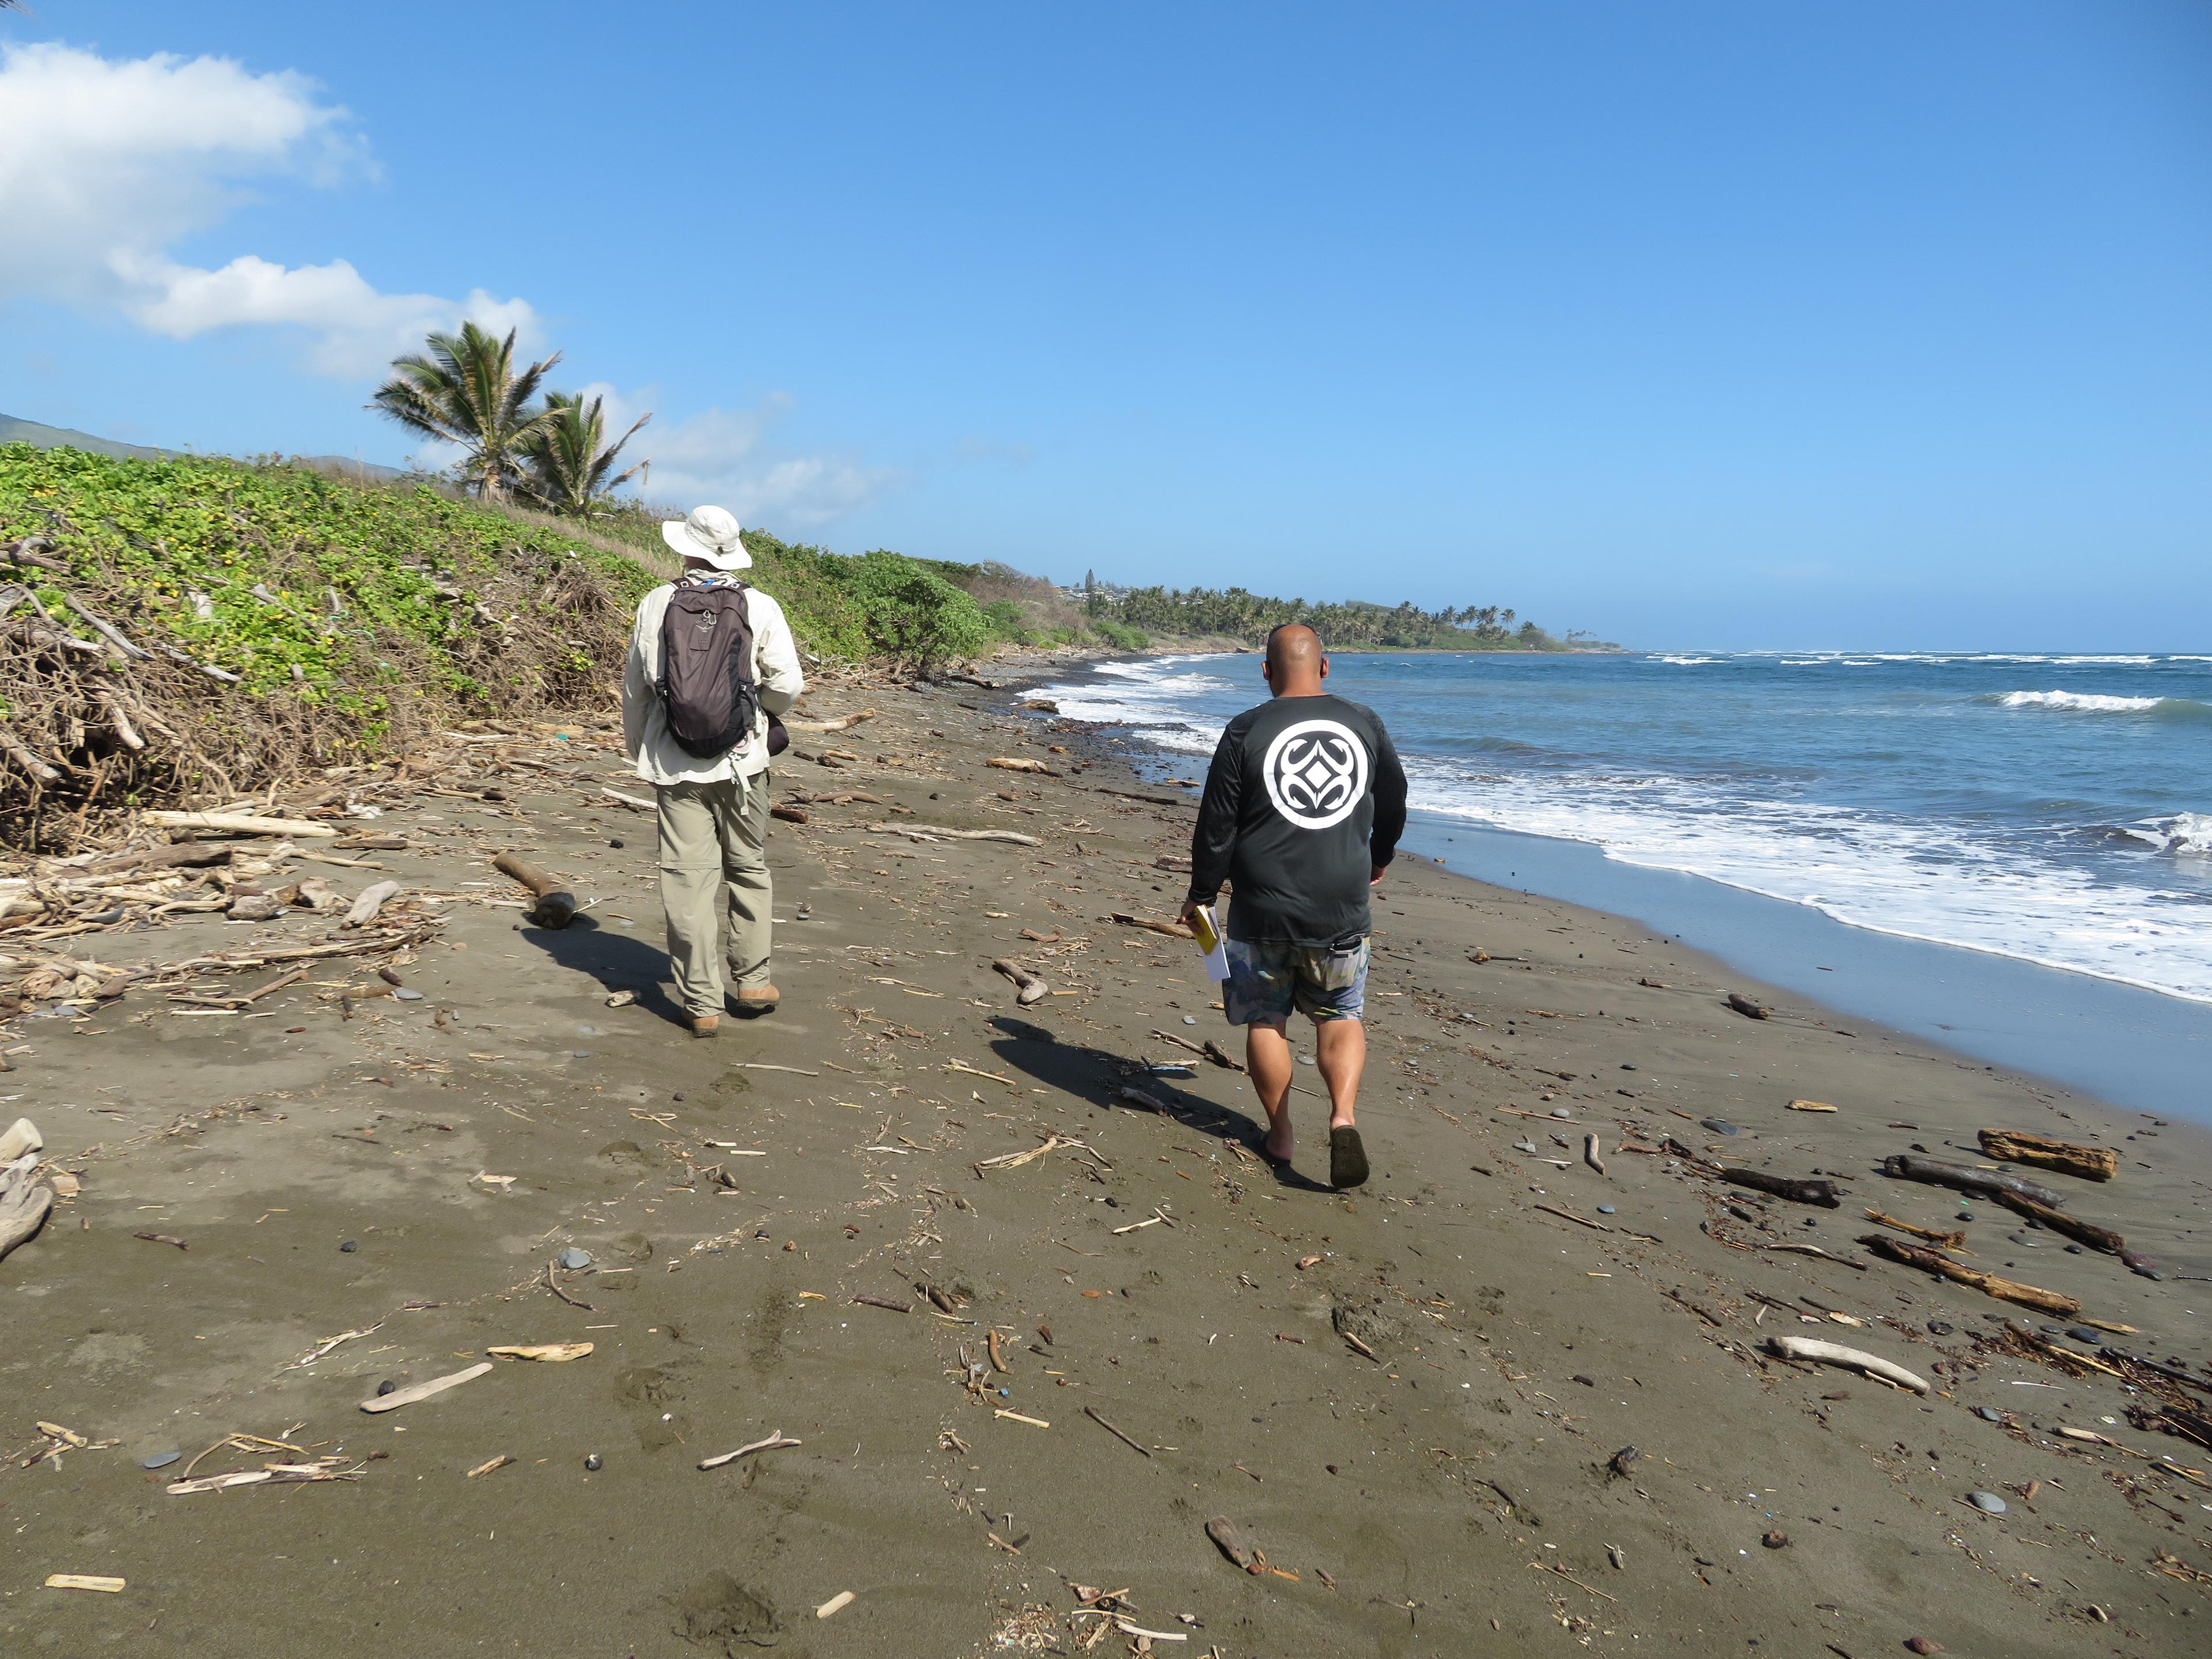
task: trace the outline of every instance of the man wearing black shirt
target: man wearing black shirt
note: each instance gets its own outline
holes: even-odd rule
[[[1287,1166],[1295,1146],[1287,1109],[1293,1062],[1285,1029],[1294,1007],[1315,1021],[1318,1068],[1330,1091],[1331,1185],[1354,1188],[1368,1179],[1368,1162],[1353,1120],[1366,1049],[1361,1018],[1369,952],[1369,889],[1382,880],[1406,821],[1407,781],[1385,728],[1372,710],[1324,690],[1329,664],[1312,629],[1289,623],[1270,633],[1263,672],[1273,697],[1230,723],[1211,763],[1192,848],[1192,877],[1182,914],[1186,921],[1230,884],[1234,897],[1224,933],[1231,976],[1223,991],[1229,1023],[1246,1026],[1249,1072],[1271,1123],[1263,1150]]]

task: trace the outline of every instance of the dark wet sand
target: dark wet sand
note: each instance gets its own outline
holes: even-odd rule
[[[846,771],[787,762],[778,791],[863,788],[935,824],[1023,829],[1045,847],[902,841],[866,803],[776,825],[781,1012],[697,1043],[671,1022],[646,819],[596,793],[622,769],[603,732],[519,747],[580,775],[527,785],[512,808],[439,798],[390,818],[421,850],[374,855],[410,888],[458,895],[445,934],[402,971],[424,1001],[366,1003],[349,1024],[320,995],[361,975],[336,966],[243,1017],[184,1018],[160,994],[132,994],[88,1021],[13,1021],[1,1119],[27,1112],[83,1191],[0,1268],[0,1652],[197,1655],[957,1655],[1078,1650],[1091,1627],[1070,1584],[1115,1592],[1157,1651],[1243,1656],[1559,1651],[1878,1656],[1925,1636],[1957,1655],[2197,1654],[2212,1640],[2212,1493],[2148,1460],[2212,1468],[2212,1451],[2130,1423],[2129,1389],[1992,1346],[2005,1318],[2067,1327],[1909,1270],[1728,1246],[1808,1241],[1860,1262],[1863,1207],[1967,1233],[1972,1265],[2076,1296],[2127,1350],[2203,1370],[2211,1163],[2203,1135],[1829,1016],[1620,921],[1400,863],[1379,913],[1364,1127],[1377,1176],[1358,1195],[1328,1194],[1318,1095],[1290,1177],[1238,1152],[1257,1139],[1243,1079],[1212,1066],[1146,1083],[1167,1112],[1119,1100],[1122,1064],[1188,1058],[1151,1032],[1225,1038],[1193,947],[1103,921],[1115,910],[1171,915],[1190,811],[1098,792],[1139,787],[1110,758],[1058,779],[988,769],[985,758],[1085,742],[986,693],[823,690],[817,715],[873,703],[884,717],[827,740],[864,757]],[[2044,1177],[2161,1265],[2156,1283],[1984,1203],[1873,1173],[1911,1143],[1968,1163],[1987,1124],[2117,1145],[2122,1173],[2109,1187]],[[358,1480],[172,1497],[138,1460],[246,1431],[368,1461]],[[1634,1145],[1668,1136],[1791,1176],[1832,1172],[1850,1192],[1839,1211],[1756,1201]],[[533,848],[595,905],[565,933],[525,927],[490,853]],[[1929,1399],[1759,1353],[1778,1330],[1860,1346],[1930,1377]],[[574,1364],[516,1364],[386,1416],[356,1402],[477,1362],[491,1344],[590,1340]],[[198,920],[167,933],[92,942],[102,961],[181,957],[248,930]],[[43,1419],[121,1444],[25,1468]],[[1018,951],[1063,992],[1024,1012],[989,960]],[[1203,1531],[1227,1514],[1280,1572],[1237,1572]],[[694,1465],[775,1431],[804,1442],[705,1473]],[[41,1589],[55,1571],[124,1577],[115,1596]],[[596,1265],[559,1279],[575,1308],[546,1289],[546,1264],[573,1244]],[[1052,1133],[1082,1144],[978,1175]],[[1772,1001],[1765,1023],[1728,1012],[1726,988]],[[2087,1427],[2147,1457],[2046,1432]],[[1595,1131],[1608,1174],[1575,1161]],[[219,1451],[200,1475],[263,1461]],[[320,939],[326,919],[261,930]]]

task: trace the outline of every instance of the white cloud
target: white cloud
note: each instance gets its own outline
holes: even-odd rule
[[[535,314],[523,300],[496,301],[480,290],[465,300],[380,293],[345,259],[291,269],[247,253],[214,270],[179,264],[171,252],[179,241],[213,230],[249,198],[249,180],[291,180],[325,187],[374,171],[346,110],[319,101],[314,84],[291,71],[254,74],[231,59],[165,55],[114,61],[62,44],[0,47],[0,295],[118,309],[145,328],[180,339],[231,326],[276,326],[306,333],[309,366],[336,376],[367,375],[434,328],[453,328],[465,317],[536,336]]]
[[[650,457],[651,465],[644,492],[652,501],[688,508],[708,501],[726,506],[744,523],[787,533],[815,530],[905,483],[899,469],[869,465],[850,454],[792,454],[771,442],[773,429],[793,405],[787,393],[771,393],[753,409],[735,411],[711,409],[678,421],[658,416],[624,453],[623,462]],[[653,403],[652,392],[623,393],[602,382],[583,388],[584,397],[603,397],[610,438],[618,434]]]

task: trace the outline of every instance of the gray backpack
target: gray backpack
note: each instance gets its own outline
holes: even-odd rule
[[[677,583],[665,613],[661,633],[661,670],[657,687],[673,740],[688,754],[703,759],[718,758],[751,737],[760,704],[753,670],[753,639],[744,583],[705,582],[688,578]],[[781,722],[771,721],[769,753],[780,751]]]

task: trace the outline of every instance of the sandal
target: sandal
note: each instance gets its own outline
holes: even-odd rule
[[[1355,1127],[1347,1126],[1330,1129],[1330,1180],[1332,1188],[1340,1190],[1358,1187],[1369,1180],[1370,1168],[1360,1134]]]

